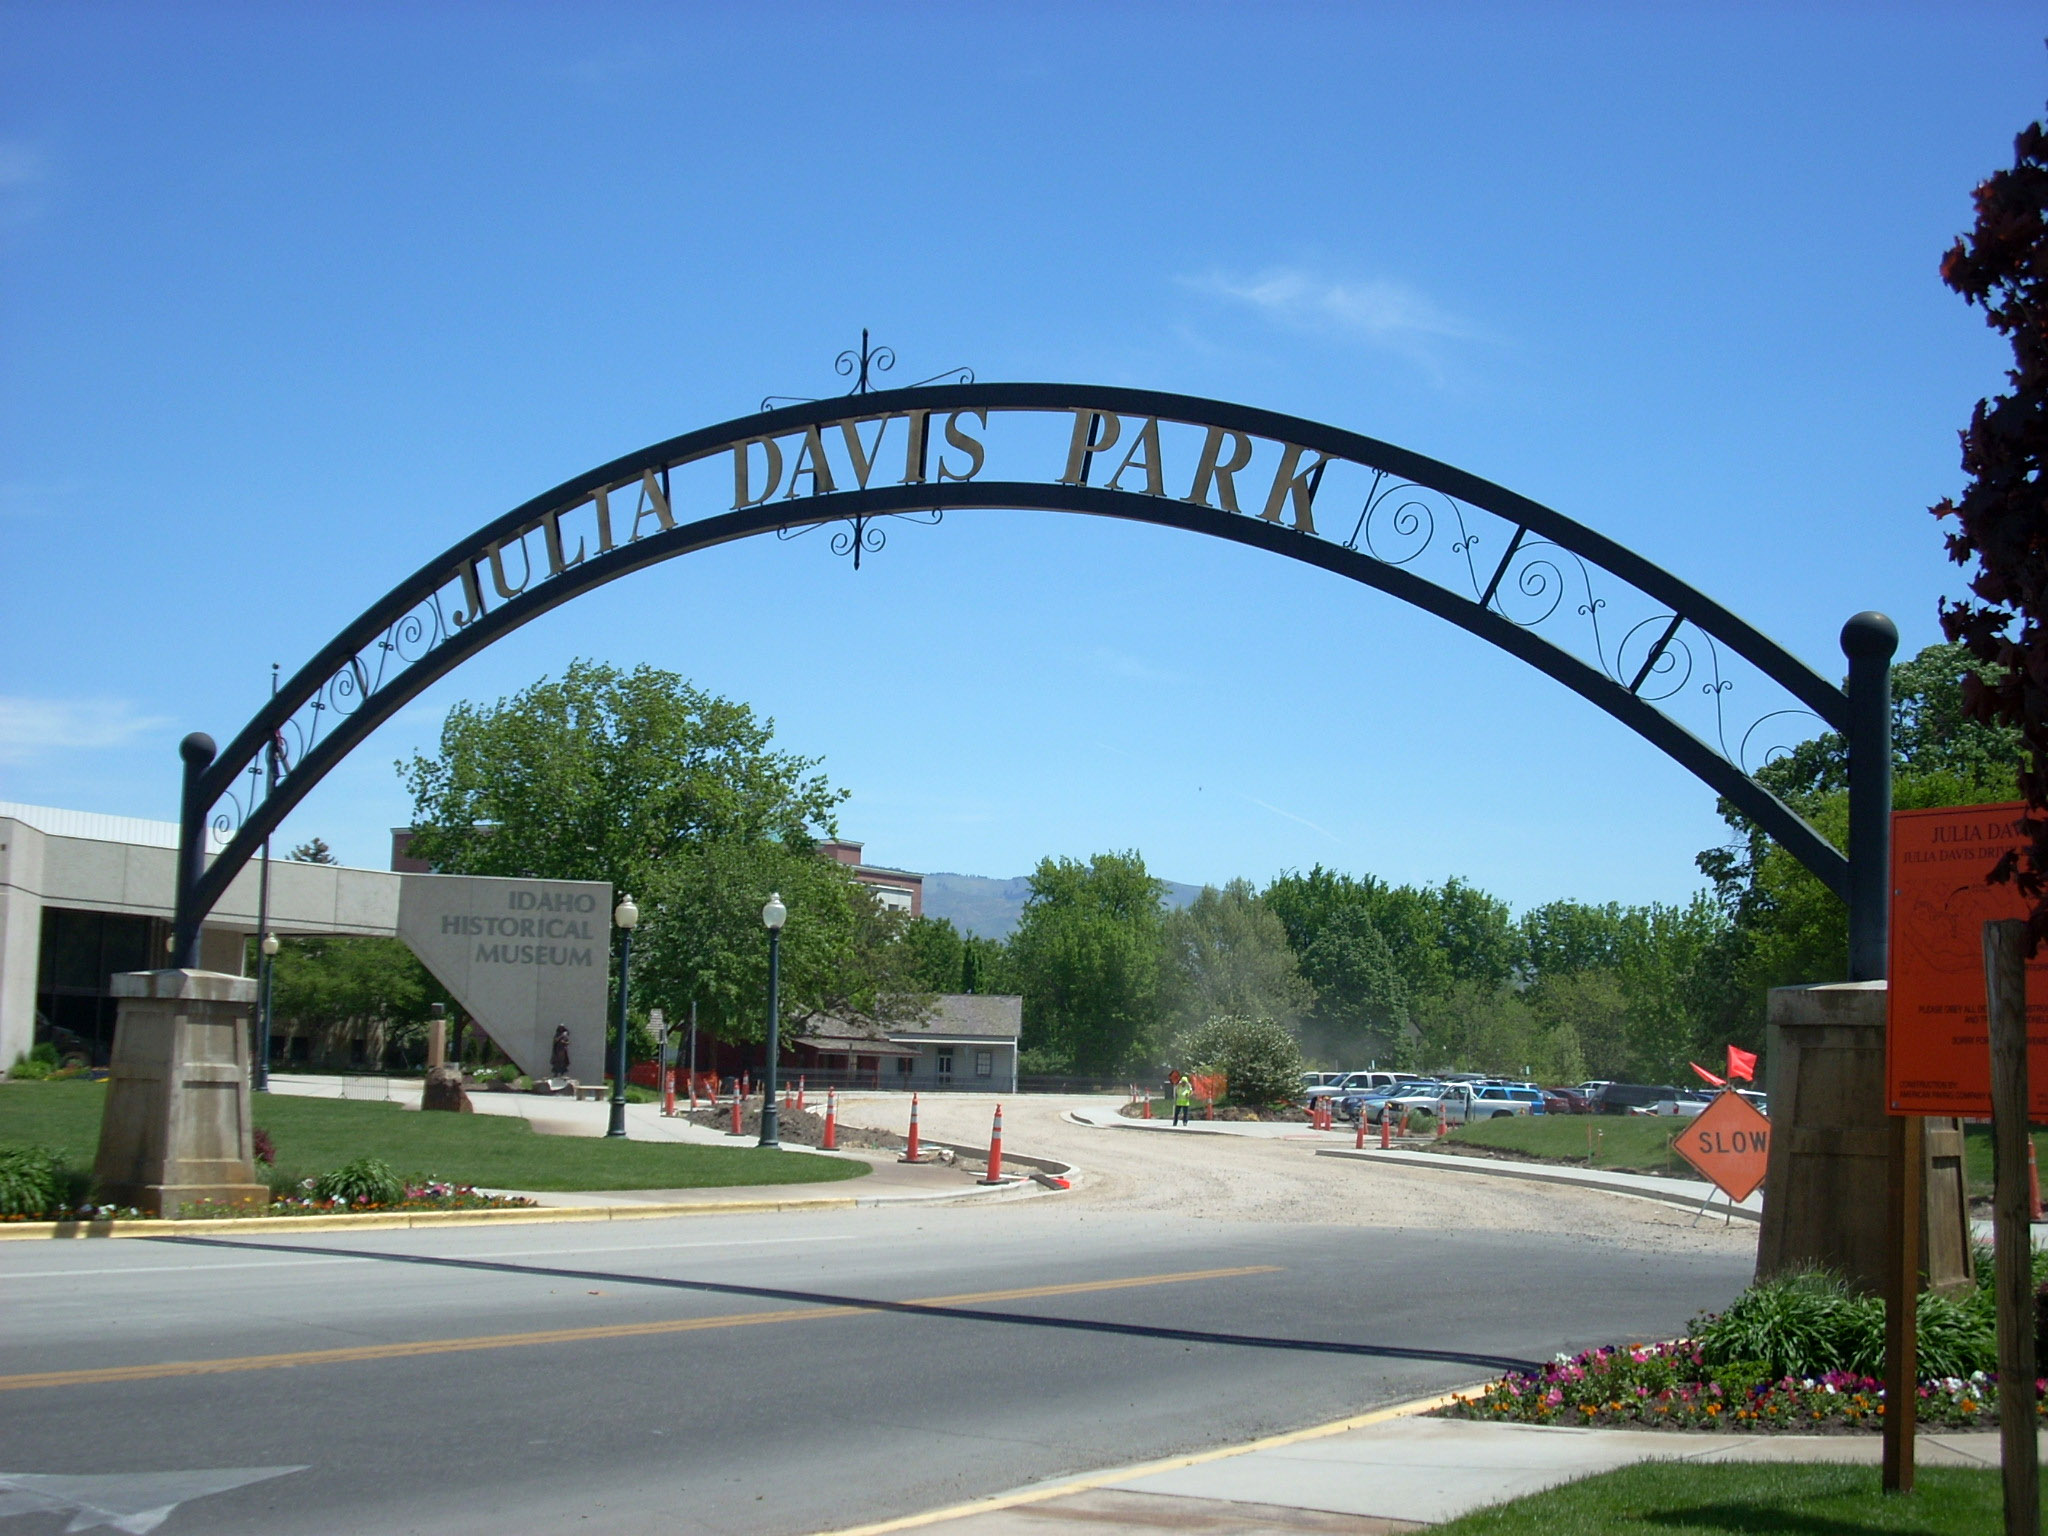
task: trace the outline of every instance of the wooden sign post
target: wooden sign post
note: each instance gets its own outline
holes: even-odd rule
[[[1982,937],[1987,1003],[1994,1153],[1995,1299],[2005,1536],[2039,1536],[2038,1448],[2035,1404],[2036,1356],[2028,1188],[2029,1094],[2026,960],[2026,923],[2015,918],[1984,923]]]

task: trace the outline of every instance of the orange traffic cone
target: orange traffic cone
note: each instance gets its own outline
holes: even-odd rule
[[[823,1150],[836,1150],[836,1089],[828,1087],[828,1097],[821,1145]]]
[[[666,1116],[673,1116],[675,1112],[675,1074],[673,1069],[663,1069],[664,1092],[662,1114]]]
[[[742,1100],[736,1093],[731,1102],[731,1122],[729,1134],[736,1136],[742,1135]]]
[[[1391,1148],[1391,1120],[1387,1109],[1383,1105],[1380,1122],[1380,1146],[1383,1150]]]
[[[806,1078],[800,1075],[796,1089],[795,1108],[799,1111],[803,1111],[805,1107]]]
[[[1356,1127],[1354,1149],[1363,1149],[1367,1122],[1365,1114],[1361,1106],[1358,1115]]]
[[[907,1149],[903,1161],[912,1163],[921,1162],[919,1128],[919,1099],[917,1094],[913,1093],[911,1107]]]
[[[1447,1135],[1448,1127],[1448,1119],[1447,1114],[1440,1114],[1437,1121],[1435,1136],[1440,1139]]]
[[[986,1184],[1002,1183],[1002,1109],[999,1103],[995,1110],[989,1152],[987,1174],[979,1183]]]
[[[1148,1091],[1144,1098],[1141,1118],[1148,1120],[1153,1119],[1151,1098]]]

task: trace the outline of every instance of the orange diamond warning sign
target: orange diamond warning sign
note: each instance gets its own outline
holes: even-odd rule
[[[1764,1180],[1768,1158],[1770,1120],[1735,1091],[1723,1091],[1674,1141],[1675,1150],[1733,1201],[1745,1200]]]

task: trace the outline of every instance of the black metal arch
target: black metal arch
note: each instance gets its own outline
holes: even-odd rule
[[[210,738],[187,737],[174,963],[196,964],[199,924],[280,821],[334,765],[404,704],[481,648],[562,603],[646,566],[745,537],[845,521],[840,549],[873,549],[873,519],[975,508],[1033,509],[1117,518],[1182,529],[1281,554],[1369,585],[1458,625],[1545,672],[1641,735],[1737,806],[1852,906],[1852,927],[1882,923],[1882,857],[1873,871],[1861,845],[1847,858],[1754,778],[1722,738],[1718,749],[1645,696],[1645,684],[1674,666],[1684,626],[1747,663],[1822,722],[1851,736],[1852,760],[1877,760],[1864,746],[1883,714],[1851,709],[1850,697],[1723,607],[1639,556],[1547,507],[1441,462],[1335,427],[1235,404],[1158,392],[1076,385],[966,383],[868,393],[770,410],[661,442],[598,467],[516,508],[427,563],[354,621],[281,687],[216,758]],[[1081,413],[1108,416],[1218,429],[1300,449],[1369,471],[1372,487],[1349,541],[1200,502],[1077,481],[951,479],[828,491],[682,520],[668,506],[669,471],[746,445],[848,420],[923,414],[926,421],[953,412]],[[663,527],[535,579],[530,553],[520,589],[492,602],[482,574],[507,549],[542,529],[559,545],[551,520],[607,492],[644,486],[661,490]],[[1471,597],[1378,553],[1369,528],[1383,485],[1441,497],[1457,517]],[[1584,577],[1597,654],[1591,661],[1507,613],[1503,600],[1533,573],[1559,584],[1545,617],[1556,611],[1566,577],[1552,556],[1528,565],[1539,548],[1566,552]],[[1601,571],[1657,609],[1628,632],[1655,636],[1639,666],[1601,640],[1591,570]],[[1489,514],[1511,530],[1482,590],[1464,509]],[[1717,652],[1703,692],[1718,713],[1726,689]],[[225,844],[206,861],[209,827]],[[1395,514],[1416,521],[1412,500]],[[1889,788],[1888,740],[1880,764]],[[451,588],[464,599],[450,614]]]

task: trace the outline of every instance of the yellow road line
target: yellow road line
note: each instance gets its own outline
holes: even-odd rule
[[[898,1307],[945,1308],[1275,1273],[1279,1266],[1264,1265],[1172,1273],[911,1299],[903,1302],[816,1306],[695,1318],[359,1346],[295,1352],[0,1376],[0,1392],[254,1371],[511,1348],[552,1345],[861,1315]]]
[[[879,1536],[1048,1501],[1141,1478],[1252,1453],[1280,1448],[1446,1407],[1460,1394],[1453,1391],[1246,1443],[1119,1468],[1066,1481],[979,1499],[918,1514],[816,1534],[820,1536]]]

